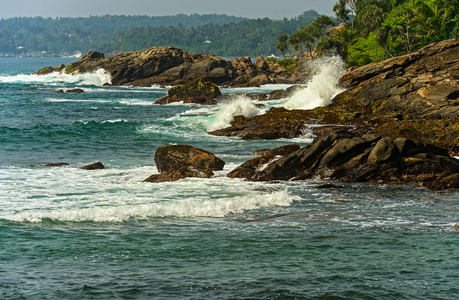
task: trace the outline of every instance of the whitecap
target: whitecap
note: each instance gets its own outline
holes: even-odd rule
[[[205,125],[207,131],[212,131],[224,128],[229,127],[235,116],[241,115],[247,118],[266,113],[266,110],[256,107],[253,103],[248,97],[240,95],[234,95],[231,100],[227,102],[220,105],[218,111],[208,119]]]
[[[36,83],[52,85],[67,83],[70,83],[82,85],[94,85],[101,86],[105,84],[111,84],[111,76],[108,72],[103,69],[99,69],[91,73],[85,73],[67,74],[63,71],[64,72],[53,72],[49,74],[44,75],[28,74],[20,74],[12,76],[0,76],[0,82],[5,83]]]
[[[282,105],[289,109],[312,109],[316,107],[325,106],[331,104],[331,101],[334,96],[343,91],[343,89],[339,86],[338,81],[344,71],[344,62],[339,56],[323,57],[314,62],[313,68],[317,68],[317,72],[307,84],[306,88],[297,91]]]
[[[0,206],[0,218],[17,222],[40,222],[46,219],[74,222],[123,222],[130,219],[144,220],[152,218],[171,217],[201,217],[222,218],[256,209],[288,206],[301,198],[291,195],[286,189],[272,190],[268,193],[259,191],[266,184],[247,182],[242,180],[219,177],[208,179],[191,178],[178,181],[155,184],[140,182],[156,171],[152,165],[139,168],[122,170],[111,168],[89,172],[75,168],[70,173],[68,168],[9,169],[0,171],[3,188],[3,200]],[[35,179],[18,181],[25,178]]]

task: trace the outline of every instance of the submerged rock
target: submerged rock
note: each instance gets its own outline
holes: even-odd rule
[[[54,163],[49,163],[44,165],[44,167],[57,167],[68,166],[71,164],[64,162],[58,162]]]

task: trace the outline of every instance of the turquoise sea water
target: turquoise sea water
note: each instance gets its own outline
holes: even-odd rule
[[[153,105],[154,100],[166,94],[166,88],[103,87],[103,83],[111,80],[104,72],[74,76],[55,74],[48,76],[26,75],[43,67],[70,63],[76,59],[24,58],[20,59],[0,59],[0,299],[456,299],[459,294],[459,191],[424,191],[405,185],[345,184],[343,189],[318,189],[319,181],[283,182],[278,184],[256,183],[226,178],[225,174],[252,157],[252,151],[296,142],[304,145],[311,141],[308,135],[292,141],[248,141],[210,136],[206,132],[229,124],[232,115],[264,113],[242,96],[230,103],[214,107],[200,107],[179,104],[162,106]],[[187,179],[171,183],[153,184],[140,182],[157,171],[153,159],[156,147],[173,144],[189,144],[208,150],[225,160],[227,166],[212,179]],[[224,93],[267,92],[280,86],[265,86],[251,89],[223,89]],[[85,171],[78,168],[98,160],[105,164],[105,170]],[[84,88],[84,94],[57,94],[56,89]],[[43,164],[62,161],[70,163],[67,167],[45,168]],[[268,102],[268,107],[289,101]]]

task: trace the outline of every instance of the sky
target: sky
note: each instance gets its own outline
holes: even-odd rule
[[[303,12],[312,9],[321,14],[333,16],[332,7],[339,0],[281,0],[277,1],[263,0],[17,0],[0,0],[0,18],[23,17],[33,17],[37,16],[46,17],[84,17],[110,14],[111,15],[144,15],[153,16],[174,15],[182,13],[187,14],[224,14],[241,17],[256,18],[262,18],[267,17],[273,19],[291,18],[299,15]]]

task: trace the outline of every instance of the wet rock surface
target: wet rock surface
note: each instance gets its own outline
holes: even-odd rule
[[[259,157],[245,163],[230,173],[229,177],[237,177],[255,181],[298,180],[303,180],[312,178],[337,180],[345,182],[376,182],[380,183],[409,182],[417,182],[421,186],[435,189],[458,188],[459,160],[450,156],[446,150],[430,144],[422,143],[402,138],[394,140],[388,137],[372,134],[361,135],[345,130],[332,131],[317,138],[310,144],[289,154],[274,159],[269,155]]]
[[[159,173],[161,174],[155,174],[144,180],[146,182],[161,182],[174,181],[189,177],[208,178],[213,175],[213,171],[222,170],[225,164],[224,161],[217,157],[213,154],[205,150],[188,145],[169,145],[157,149],[154,160]]]
[[[97,162],[92,164],[91,164],[83,166],[82,168],[81,166],[81,169],[86,170],[92,170],[105,169],[105,167],[101,162]]]
[[[219,87],[213,83],[209,81],[205,82],[198,81],[194,81],[183,84],[177,85],[172,88],[168,91],[168,95],[157,100],[154,104],[166,104],[175,102],[192,103],[204,105],[209,105],[217,103],[217,99],[221,94]]]
[[[287,145],[278,147],[274,149],[265,149],[256,151],[252,154],[256,155],[260,155],[260,157],[257,157],[246,162],[229,173],[227,176],[231,178],[243,178],[250,179],[257,172],[261,171],[264,167],[283,156],[287,155],[300,149],[300,146],[297,144]]]

